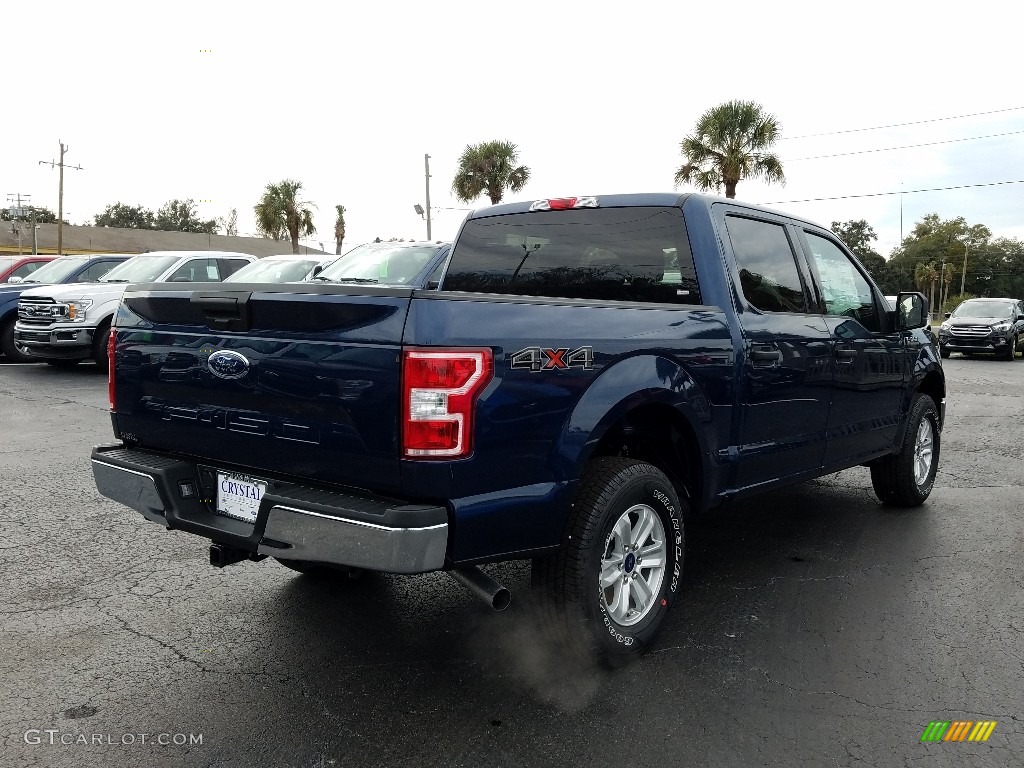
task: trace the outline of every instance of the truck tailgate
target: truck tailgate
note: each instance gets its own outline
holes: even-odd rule
[[[387,493],[399,491],[399,348],[411,294],[410,290],[329,285],[296,286],[276,285],[189,286],[188,291],[167,283],[128,291],[116,320],[115,428],[129,444],[184,454],[226,468],[241,464],[253,471],[266,470],[268,477],[306,479]]]

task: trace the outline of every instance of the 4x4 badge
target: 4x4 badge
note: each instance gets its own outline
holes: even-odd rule
[[[594,368],[594,357],[593,348],[588,345],[571,350],[567,348],[551,348],[533,347],[525,348],[511,355],[510,359],[512,369],[525,368],[535,372],[547,370],[562,370],[573,367],[578,367],[589,370]]]

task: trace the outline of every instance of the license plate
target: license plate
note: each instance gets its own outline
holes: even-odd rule
[[[249,476],[232,473],[218,472],[217,499],[216,509],[218,513],[248,522],[255,523],[259,506],[267,487],[267,482],[258,480]]]

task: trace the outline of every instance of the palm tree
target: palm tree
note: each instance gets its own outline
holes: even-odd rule
[[[779,137],[781,126],[775,117],[763,111],[762,107],[754,102],[733,100],[720,105],[704,113],[698,121],[692,134],[682,140],[680,147],[686,162],[675,173],[675,184],[693,184],[702,190],[715,191],[724,185],[726,198],[735,198],[736,186],[740,180],[759,177],[770,183],[786,183],[779,156],[767,151]]]
[[[346,210],[344,206],[340,205],[335,205],[337,213],[335,227],[336,255],[342,253],[342,245],[345,235],[345,223],[344,214]]]
[[[467,145],[459,160],[457,173],[454,178],[452,188],[459,201],[469,203],[484,193],[488,196],[492,205],[500,203],[506,188],[516,193],[523,189],[530,177],[530,168],[521,165],[517,166],[518,154],[516,145],[506,141],[492,141],[474,145]]]
[[[258,231],[265,237],[281,241],[286,235],[291,238],[293,253],[299,254],[299,235],[308,237],[316,232],[312,219],[311,207],[316,208],[315,204],[300,199],[298,195],[302,182],[287,179],[277,184],[268,183],[259,203],[254,208]]]
[[[939,274],[935,267],[934,263],[919,263],[915,266],[914,275],[914,281],[917,288],[922,292],[929,291],[929,306],[934,308],[934,288],[939,279]]]

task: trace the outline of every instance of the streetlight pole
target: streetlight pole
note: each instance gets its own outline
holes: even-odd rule
[[[429,154],[425,154],[425,173],[426,195],[426,211],[427,241],[432,240],[431,223],[430,186]]]

